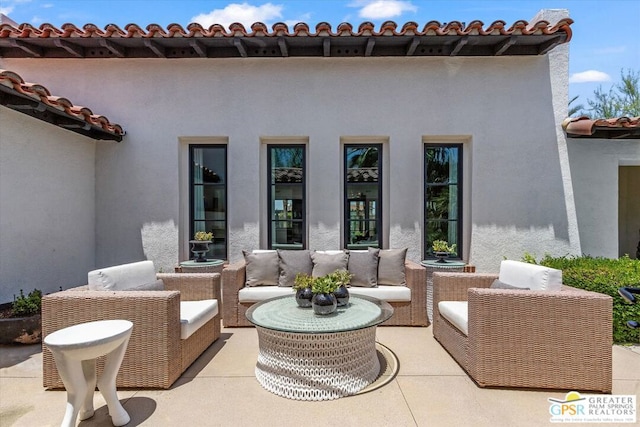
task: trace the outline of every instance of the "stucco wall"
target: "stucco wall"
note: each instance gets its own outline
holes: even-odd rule
[[[0,303],[11,302],[21,288],[26,294],[36,288],[45,293],[85,284],[87,271],[94,267],[95,189],[94,170],[96,141],[59,128],[4,107],[0,108]]]
[[[102,266],[150,258],[166,272],[186,256],[185,194],[181,190],[185,177],[184,154],[186,137],[218,137],[228,141],[228,184],[229,258],[233,261],[240,258],[242,249],[258,248],[266,242],[263,223],[267,210],[264,198],[266,167],[261,141],[293,137],[308,141],[307,204],[310,249],[341,248],[342,178],[341,143],[350,139],[383,141],[385,148],[384,241],[386,247],[409,247],[409,259],[422,259],[423,187],[423,140],[465,143],[465,214],[464,257],[483,271],[496,271],[504,256],[518,260],[524,253],[553,254],[579,253],[579,243],[568,168],[565,143],[559,124],[567,111],[554,112],[554,107],[566,109],[567,49],[561,46],[556,54],[537,57],[377,58],[306,58],[139,60],[38,60],[39,68],[30,67],[31,60],[4,59],[4,67],[18,72],[27,80],[43,82],[49,87],[123,125],[128,134],[122,143],[97,144],[96,154],[96,265]]]
[[[636,140],[570,139],[568,145],[571,164],[571,171],[582,250],[583,254],[614,258],[630,251],[619,248],[619,166],[640,166],[640,142]],[[636,186],[627,196],[637,199],[639,190]],[[633,245],[631,254],[635,253]],[[637,234],[633,234],[633,238],[637,238]]]
[[[620,257],[626,254],[635,259],[640,258],[636,253],[640,248],[640,165],[636,166],[620,166],[619,171],[619,253]],[[637,144],[640,145],[640,140]]]

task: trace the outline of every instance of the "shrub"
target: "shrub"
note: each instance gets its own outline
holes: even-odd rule
[[[13,317],[26,317],[40,313],[41,307],[41,301],[42,295],[41,290],[35,289],[26,296],[24,294],[21,288],[19,297],[14,296],[14,300],[12,304]]]
[[[573,287],[609,295],[613,298],[613,341],[617,343],[640,343],[640,330],[629,328],[625,321],[632,320],[640,321],[640,302],[632,305],[626,303],[617,291],[619,287],[628,286],[640,286],[640,261],[631,259],[627,256],[616,259],[596,258],[587,256],[577,257],[553,257],[546,255],[538,264],[562,270],[564,284]],[[575,320],[580,323],[580,318]]]

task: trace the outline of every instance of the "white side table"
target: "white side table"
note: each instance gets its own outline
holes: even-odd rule
[[[429,323],[433,323],[433,272],[437,271],[462,272],[467,264],[460,261],[450,261],[442,262],[434,260],[423,260],[420,264],[426,268],[427,285],[427,312]]]
[[[207,259],[207,262],[199,262],[192,260],[180,262],[179,266],[175,268],[175,273],[221,273],[224,266],[223,260],[217,259]]]
[[[67,391],[67,400],[66,411],[60,427],[74,427],[78,416],[83,420],[94,416],[93,397],[96,383],[106,402],[114,426],[122,426],[130,422],[130,417],[119,401],[116,392],[116,377],[126,350],[133,326],[132,322],[125,320],[106,320],[79,324],[56,331],[45,337],[44,343],[53,354],[58,371]],[[105,367],[99,380],[96,376],[96,367],[95,358],[106,354]]]

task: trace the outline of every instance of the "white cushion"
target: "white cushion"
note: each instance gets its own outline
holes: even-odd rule
[[[511,260],[503,260],[500,265],[499,280],[502,282],[515,287],[528,288],[532,290],[560,291],[562,283],[562,272],[563,271],[543,266]]]
[[[317,250],[319,251],[313,251],[322,254],[333,255],[340,254],[346,252],[343,250],[321,250],[323,251]]]
[[[95,270],[88,272],[88,286],[90,290],[112,291],[128,289],[138,287],[147,284],[154,283],[157,279],[154,265],[152,261],[148,260],[139,262],[124,264]]]
[[[411,301],[411,292],[410,288],[401,286],[390,286],[379,286],[375,288],[351,287],[349,289],[350,294],[371,296],[388,302]],[[276,286],[264,286],[260,287],[245,287],[239,290],[238,295],[239,302],[246,303],[252,303],[262,301],[269,298],[286,295],[294,295],[295,293],[291,288]]]
[[[181,339],[186,339],[218,314],[218,301],[214,299],[212,300],[180,301]]]
[[[252,303],[262,301],[269,298],[286,295],[295,295],[295,293],[291,287],[271,286],[258,286],[254,287],[245,287],[240,289],[238,293],[238,301],[244,303]]]
[[[376,287],[350,287],[349,291],[351,295],[362,295],[374,297],[389,302],[411,302],[411,289],[405,286],[385,285],[380,285]]]
[[[468,335],[468,301],[440,301],[438,304],[438,309],[441,315],[459,330],[466,335]]]

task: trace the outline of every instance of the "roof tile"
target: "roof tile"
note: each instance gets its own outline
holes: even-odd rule
[[[563,121],[562,126],[568,137],[577,138],[600,138],[623,139],[640,139],[640,117],[628,117],[610,118],[592,119],[586,116],[574,118],[568,118]]]
[[[75,106],[69,99],[58,96],[53,96],[45,86],[35,83],[25,82],[20,75],[12,71],[0,69],[0,84],[5,87],[9,88],[14,94],[18,94],[43,104],[61,112],[65,115],[71,118],[84,121],[89,125],[98,128],[114,137],[111,139],[121,140],[124,132],[121,126],[110,122],[106,117],[94,114],[89,108],[82,106]]]

